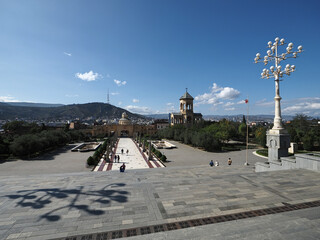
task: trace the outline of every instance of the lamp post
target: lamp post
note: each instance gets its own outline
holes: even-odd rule
[[[151,154],[152,150],[151,152],[152,146],[151,147],[152,142],[151,144],[152,141],[149,139],[148,143],[149,141],[149,149],[148,156],[148,160],[152,160],[152,152]]]
[[[282,53],[278,53],[278,47],[285,45],[285,40],[282,38],[281,40],[277,37],[273,43],[270,41],[267,43],[269,50],[267,50],[266,54],[262,60],[260,53],[257,53],[255,59],[254,58],[255,63],[262,62],[266,65],[274,61],[274,65],[270,66],[270,70],[264,68],[261,74],[261,78],[264,79],[274,78],[275,82],[275,111],[274,124],[272,129],[268,131],[267,135],[268,157],[269,161],[277,160],[281,157],[288,155],[288,148],[290,145],[290,138],[283,126],[282,122],[281,113],[280,101],[281,101],[279,85],[279,81],[282,81],[283,74],[290,76],[290,74],[296,70],[295,65],[287,64],[283,70],[280,64],[281,62],[290,58],[298,58],[298,53],[302,53],[302,46],[298,46],[297,51],[293,51],[293,43],[289,43],[286,49],[286,52]]]
[[[248,142],[249,136],[248,132],[249,122],[249,100],[247,99],[249,99],[248,97],[245,101],[245,102],[247,105],[247,111],[246,126],[246,161],[244,165],[247,165],[245,166],[249,165],[248,160]]]

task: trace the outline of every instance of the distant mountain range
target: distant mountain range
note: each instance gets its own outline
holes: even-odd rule
[[[67,105],[53,104],[41,104],[19,103],[0,103],[0,120],[12,120],[16,119],[29,120],[43,120],[47,121],[52,120],[73,120],[78,119],[83,120],[87,119],[92,120],[99,119],[110,119],[121,118],[122,113],[125,112],[128,114],[129,118],[133,120],[141,119],[145,119],[148,117],[141,115],[132,113],[124,109],[114,106],[110,104],[102,103],[94,102],[96,103],[78,104]]]
[[[169,119],[169,114],[163,114],[141,115],[132,113],[124,109],[109,104],[96,102],[92,103],[67,105],[59,104],[34,103],[22,102],[7,102],[9,103],[0,102],[0,120],[12,120],[16,119],[27,120],[41,120],[45,121],[60,120],[73,120],[77,119],[82,120],[86,120],[107,119],[112,120],[121,118],[122,113],[126,112],[130,119],[134,120],[151,118],[154,119]],[[202,117],[206,120],[215,120],[226,119],[234,121],[242,121],[244,115],[238,114],[240,115],[205,115]],[[274,117],[273,115],[249,115],[249,121],[261,121],[272,122]],[[282,117],[284,121],[292,120],[295,116],[283,115]]]
[[[147,117],[155,119],[169,119],[169,113],[167,114],[154,114],[144,115]]]
[[[42,103],[38,103],[22,102],[7,102],[5,103],[13,106],[31,107],[56,107],[65,106],[62,104],[54,104]]]
[[[239,115],[203,115],[203,118],[206,120],[217,120],[226,119],[234,121],[242,121],[243,119],[243,115],[241,114],[237,114]],[[255,121],[261,121],[272,122],[274,118],[274,115],[251,115],[250,114],[249,119],[250,122]],[[146,116],[155,119],[169,119],[169,114],[153,114],[152,115],[148,115]],[[287,115],[283,115],[282,118],[286,121],[291,120],[295,117],[293,116]]]

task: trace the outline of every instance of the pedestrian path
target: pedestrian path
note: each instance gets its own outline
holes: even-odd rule
[[[152,168],[165,167],[162,163],[155,158],[148,160],[147,156],[137,144],[130,138],[120,138],[117,142],[116,146],[113,150],[112,156],[109,163],[102,159],[100,160],[99,164],[95,167],[94,171],[100,171],[119,170],[120,166],[124,163],[126,165],[126,169],[143,169]],[[121,160],[115,160],[115,155],[119,156]]]

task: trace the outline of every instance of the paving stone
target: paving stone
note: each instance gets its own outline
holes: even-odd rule
[[[0,198],[0,234],[1,238],[22,236],[28,239],[39,234],[43,236],[53,236],[56,232],[62,235],[94,233],[99,229],[107,231],[117,230],[136,226],[147,227],[168,222],[183,221],[199,218],[216,216],[257,209],[267,208],[302,202],[320,200],[319,173],[300,169],[296,170],[262,173],[253,173],[251,169],[245,167],[231,168],[221,166],[217,169],[211,169],[205,166],[187,166],[162,169],[136,170],[128,170],[125,175],[121,175],[117,172],[54,174],[48,174],[28,176],[0,176],[1,187]],[[285,219],[304,219],[307,224],[305,228],[299,228],[293,221],[284,226],[280,220],[274,221],[274,225],[268,226],[267,220],[262,226],[267,226],[271,229],[281,226],[272,236],[276,238],[286,236],[295,228],[299,234],[308,231],[311,239],[319,229],[316,227],[320,217],[316,211],[303,211],[300,216],[294,214],[298,211],[288,212]],[[258,228],[257,237],[262,230],[255,223],[256,219],[248,222],[252,227],[246,229],[253,234]],[[240,237],[249,238],[253,236],[244,232]],[[270,220],[267,215],[260,218]],[[232,234],[229,239],[234,238],[236,234]],[[190,231],[185,227],[186,234]],[[167,233],[161,236],[168,236]]]

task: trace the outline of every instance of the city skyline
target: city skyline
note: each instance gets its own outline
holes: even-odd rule
[[[263,68],[268,68],[272,65],[254,64],[254,58],[257,52],[264,56],[267,50],[267,42],[279,37],[286,39],[286,45],[279,49],[282,53],[289,42],[293,42],[295,50],[301,44],[304,50],[297,59],[290,59],[281,63],[283,68],[287,63],[296,66],[296,71],[280,83],[281,106],[283,115],[305,114],[311,116],[320,116],[319,74],[320,30],[317,24],[320,20],[320,2],[311,0],[303,1],[269,1],[265,3],[257,1],[184,1],[180,0],[166,1],[125,0],[111,1],[41,1],[37,0],[25,1],[14,1],[0,0],[0,77],[1,81],[0,102],[26,102],[66,104],[96,102],[107,102],[107,95],[109,91],[110,104],[141,114],[169,113],[179,111],[179,99],[187,89],[194,98],[194,111],[207,115],[234,115],[247,113],[247,106],[244,100],[249,99],[249,114],[274,114],[274,81],[270,79],[261,79],[260,74]]]

